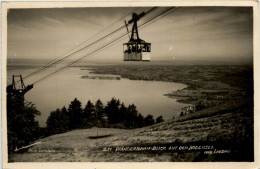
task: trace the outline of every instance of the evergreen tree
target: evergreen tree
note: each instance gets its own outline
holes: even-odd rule
[[[120,106],[119,113],[119,117],[118,118],[120,119],[117,119],[121,122],[125,122],[127,119],[126,114],[127,116],[127,108],[124,104],[123,102]]]
[[[101,99],[98,99],[95,104],[94,110],[95,109],[93,116],[94,114],[95,123],[94,125],[98,127],[101,127],[102,125],[102,118],[104,114],[104,108],[103,103],[99,100]]]
[[[107,104],[107,106],[105,108],[105,112],[107,115],[109,123],[114,124],[118,123],[119,121],[119,111],[120,101],[115,99],[114,96]]]
[[[81,106],[81,102],[75,98],[71,103],[69,106],[68,111],[70,122],[70,129],[80,128],[81,127],[83,122],[82,123],[83,111]]]
[[[146,116],[144,120],[145,120],[145,126],[153,125],[155,122],[155,121],[152,115],[151,116],[150,114]]]
[[[64,124],[63,128],[66,130],[69,130],[70,129],[70,125],[69,127],[70,123],[69,115],[68,111],[65,106],[61,109],[61,111],[63,119],[63,126]]]
[[[156,123],[159,123],[164,122],[163,116],[160,116],[156,118]]]
[[[39,125],[35,118],[38,115],[40,115],[40,113],[32,103],[25,105],[22,97],[16,97],[8,93],[7,98],[7,127],[8,147],[8,151],[12,151],[16,148],[27,145],[39,138]]]
[[[94,114],[95,108],[93,104],[89,99],[85,107],[83,113],[84,111],[83,120],[82,118],[83,122],[83,126],[86,127],[92,127],[94,124],[93,120],[94,120],[92,116],[93,112]]]
[[[136,109],[136,107],[133,103],[132,105],[129,105],[127,109],[126,120],[126,127],[129,128],[136,128],[137,126],[137,117],[138,113]]]
[[[144,127],[145,123],[144,120],[144,116],[143,118],[142,114],[139,113],[137,117],[137,125],[139,128]]]
[[[58,108],[56,111],[52,111],[50,114],[50,115],[47,120],[47,128],[49,132],[51,135],[54,134],[63,132],[59,129],[60,124],[59,123],[59,117],[60,111]]]
[[[104,108],[103,103],[99,100],[101,99],[98,99],[95,104],[95,111],[97,115],[97,119],[100,120],[101,120],[104,113]]]
[[[66,108],[64,107],[63,106],[62,110],[58,109],[56,111],[52,111],[49,116],[47,120],[47,128],[48,132],[50,135],[55,134],[66,132],[68,129],[69,131],[69,119]]]

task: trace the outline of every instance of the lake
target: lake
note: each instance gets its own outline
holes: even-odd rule
[[[39,122],[41,126],[46,126],[46,121],[51,111],[55,110],[64,106],[67,108],[71,101],[75,98],[81,101],[83,109],[89,99],[94,103],[99,99],[106,105],[109,100],[113,97],[117,98],[126,105],[133,104],[137,105],[137,110],[144,116],[151,114],[156,118],[161,115],[162,115],[165,120],[178,116],[181,111],[181,108],[187,106],[187,104],[179,103],[174,99],[173,99],[163,95],[186,87],[186,85],[180,83],[164,82],[153,81],[131,80],[123,78],[119,80],[103,79],[96,79],[82,78],[82,76],[96,76],[91,74],[89,70],[81,69],[78,67],[71,67],[45,80],[35,84],[34,88],[28,92],[25,96],[26,101],[32,102],[37,108],[41,112],[41,116],[36,118]],[[9,85],[12,75],[13,74],[21,74],[24,76],[35,70],[34,68],[26,67],[16,67],[12,64],[12,68],[8,68],[7,72]],[[27,81],[25,79],[25,86],[30,84],[40,76],[36,76]],[[112,75],[101,75],[104,76],[112,77]]]

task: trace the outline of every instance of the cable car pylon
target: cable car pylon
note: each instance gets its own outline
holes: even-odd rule
[[[138,15],[135,13],[132,14],[132,19],[128,21],[128,25],[132,23],[133,23],[133,25],[130,40],[126,43],[123,44],[124,60],[125,61],[149,61],[151,60],[150,56],[151,48],[151,43],[148,43],[143,40],[139,38],[137,22],[139,20],[144,16],[145,16],[145,12],[142,12],[142,13]],[[127,29],[128,32],[128,29],[127,24],[125,24]]]
[[[8,85],[7,88],[7,94],[15,99],[19,99],[22,102],[24,102],[24,96],[27,92],[33,88],[33,84],[31,85],[27,85],[26,87],[23,81],[22,75],[13,75],[12,80],[12,84]],[[21,84],[17,84],[16,78],[19,78],[19,81],[17,81]]]

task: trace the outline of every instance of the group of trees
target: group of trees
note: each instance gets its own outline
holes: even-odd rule
[[[155,124],[164,121],[162,116],[159,116],[155,121],[152,115],[147,115],[145,118],[142,114],[138,112],[136,106],[133,104],[127,106],[123,103],[121,103],[119,99],[112,98],[105,106],[99,99],[94,104],[89,100],[83,109],[82,105],[79,100],[75,98],[70,104],[68,108],[64,107],[51,112],[47,120],[47,128],[48,134],[55,134],[64,132],[69,130],[82,128],[101,127],[108,127],[129,129],[138,128]]]
[[[41,114],[32,103],[26,104],[25,105],[23,97],[15,97],[11,95],[7,95],[7,120],[8,150],[11,151],[15,150],[17,148],[27,145],[40,138],[50,135],[64,132],[75,129],[97,127],[103,127],[120,128],[129,129],[138,128],[155,124],[155,123],[159,123],[164,121],[162,116],[159,116],[155,121],[152,115],[148,115],[145,117],[140,113],[137,110],[136,106],[133,104],[127,106],[118,99],[113,98],[104,105],[99,99],[94,104],[89,100],[83,109],[81,102],[75,98],[70,104],[68,108],[64,107],[51,112],[47,120],[47,128],[40,128],[38,123],[35,119],[36,116]]]
[[[24,101],[23,96],[15,96],[11,94],[7,94],[7,128],[8,146],[8,150],[11,151],[15,150],[15,149],[28,144],[38,139],[40,136],[39,130],[40,130],[38,122],[35,120],[35,116],[40,115],[40,112],[36,109],[34,105],[30,103],[24,104]]]

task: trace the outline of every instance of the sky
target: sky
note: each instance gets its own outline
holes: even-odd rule
[[[170,61],[178,60],[193,61],[199,60],[203,61],[220,62],[231,62],[251,63],[253,59],[253,11],[251,7],[180,7],[175,9],[160,19],[139,29],[139,34],[140,38],[152,44],[151,59],[155,61],[159,60]],[[114,8],[109,7],[105,8],[62,8],[30,9],[9,9],[7,17],[7,47],[7,58],[30,59],[54,59],[65,56],[67,51],[80,45],[78,49],[113,31],[124,25],[124,20],[130,20],[132,12],[140,13],[143,11],[147,11],[152,8]],[[87,58],[87,60],[106,61],[123,61],[123,49],[122,44],[128,41],[128,36],[125,37],[96,55]],[[77,59],[94,50],[98,49],[120,35],[126,33],[126,27],[118,33],[83,51],[77,56],[70,57],[73,59]],[[150,18],[166,8],[158,8],[141,19],[138,23],[139,26]],[[108,28],[105,31],[101,32],[104,28]],[[90,41],[85,41],[93,37]]]

